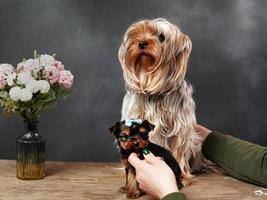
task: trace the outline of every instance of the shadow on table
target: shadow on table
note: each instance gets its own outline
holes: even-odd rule
[[[67,170],[63,163],[62,164],[60,163],[55,163],[57,164],[50,162],[46,162],[45,166],[46,170],[46,177],[55,175],[62,174],[60,173]]]

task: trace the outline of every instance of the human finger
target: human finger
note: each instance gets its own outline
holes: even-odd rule
[[[139,166],[143,163],[142,162],[138,157],[136,153],[131,153],[129,157],[128,158],[129,163],[135,168],[139,168],[137,167]]]
[[[151,164],[154,163],[159,160],[158,158],[154,156],[154,154],[147,149],[144,149],[143,152],[144,157],[146,162]]]

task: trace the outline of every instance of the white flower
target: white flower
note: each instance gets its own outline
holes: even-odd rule
[[[40,87],[40,92],[43,93],[47,93],[50,89],[50,85],[48,81],[44,80],[39,80],[38,83]]]
[[[36,93],[40,91],[42,93],[47,93],[50,89],[50,83],[49,85],[48,81],[44,80],[32,80],[28,82],[27,81],[26,88],[29,90],[33,93]]]
[[[9,74],[8,73],[6,80],[7,78],[7,82],[9,86],[11,86],[15,83],[14,82],[13,80],[16,78],[16,74],[17,73],[13,72]]]
[[[27,71],[25,72],[21,72],[18,74],[17,81],[18,84],[28,84],[26,83],[32,80],[34,80],[34,79],[31,74],[31,71]]]
[[[55,68],[54,66],[50,65],[45,65],[44,68],[45,70],[50,72],[51,71]]]
[[[32,94],[30,90],[26,88],[24,88],[19,91],[20,100],[24,102],[27,101],[31,100],[32,98]]]
[[[18,63],[17,67],[17,71],[22,72],[30,71],[32,70],[41,69],[41,67],[38,59],[30,59],[23,61],[19,63]]]
[[[20,101],[18,100],[24,101],[22,102],[28,101],[32,99],[32,93],[29,89],[25,88],[21,89],[20,87],[14,87],[10,89],[9,94],[11,99],[15,101]]]
[[[43,54],[45,55],[41,55],[40,58],[40,64],[41,66],[52,65],[55,63],[55,58],[54,57],[47,54]]]
[[[10,73],[14,71],[14,67],[12,65],[8,64],[0,64],[0,72],[5,73]]]
[[[40,87],[37,80],[31,80],[27,82],[26,87],[26,88],[32,92],[33,93],[38,93],[36,92],[40,91]]]
[[[39,68],[40,68],[40,64],[38,59],[29,59],[27,60],[26,60],[24,64],[24,68],[26,68],[28,70],[33,70]]]
[[[11,99],[15,101],[21,100],[20,99],[20,92],[21,88],[19,87],[14,87],[10,89],[9,94]]]

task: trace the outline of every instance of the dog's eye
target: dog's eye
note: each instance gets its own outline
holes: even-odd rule
[[[128,137],[123,136],[119,138],[121,139],[120,140],[123,142],[124,142],[128,141]]]
[[[158,38],[161,43],[164,42],[165,38],[164,34],[162,33],[161,32],[158,36]]]
[[[141,135],[142,139],[147,140],[149,138],[148,134],[143,134]]]

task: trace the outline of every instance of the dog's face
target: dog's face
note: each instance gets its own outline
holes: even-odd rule
[[[156,19],[154,20],[143,20],[133,24],[129,27],[124,36],[123,41],[120,47],[118,56],[123,69],[125,82],[128,86],[140,93],[155,94],[166,92],[168,91],[176,85],[184,78],[187,66],[188,58],[191,51],[191,42],[188,36],[181,32],[178,27],[164,19]]]
[[[147,120],[145,120],[141,123],[137,123],[133,121],[130,125],[126,125],[125,122],[126,121],[118,122],[108,130],[116,137],[119,148],[125,150],[135,152],[139,152],[147,146],[149,142],[149,132],[154,129],[154,125],[150,124]]]

